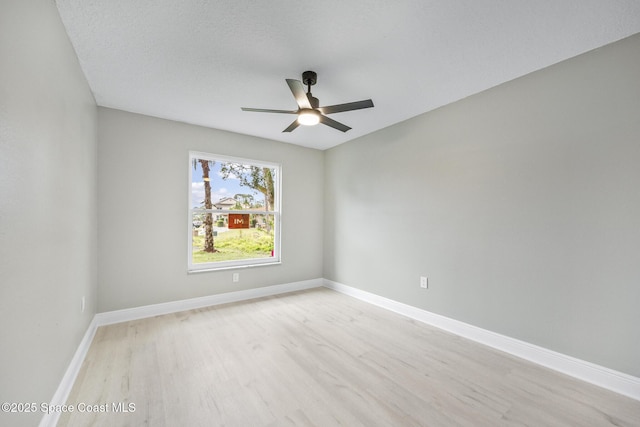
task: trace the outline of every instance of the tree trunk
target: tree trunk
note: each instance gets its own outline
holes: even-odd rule
[[[204,222],[205,230],[205,242],[203,250],[209,253],[217,252],[214,247],[213,224],[213,217],[212,213],[206,213]],[[210,165],[208,160],[199,159],[203,173],[205,196],[204,205],[205,209],[212,209],[211,192],[211,186],[209,177]]]
[[[274,181],[272,173],[270,168],[263,168],[264,180],[266,189],[265,196],[267,207],[266,205],[267,210],[273,210],[275,190],[274,189]]]
[[[263,194],[265,195],[265,210],[269,211],[273,210],[274,204],[274,187],[273,176],[270,168],[263,168],[264,183],[265,185]],[[265,215],[265,224],[267,232],[271,232],[272,229],[271,224],[267,215]]]

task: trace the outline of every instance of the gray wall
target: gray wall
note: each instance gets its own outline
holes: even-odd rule
[[[324,277],[487,329],[640,377],[640,60],[640,34],[342,145],[325,152],[325,218]],[[419,286],[419,275],[429,276],[430,289],[422,290]]]
[[[99,311],[107,311],[246,289],[318,278],[322,278],[322,223],[323,153],[317,150],[110,109],[98,108],[99,155]],[[187,200],[189,163],[188,154],[189,150],[281,163],[283,177],[282,200],[282,265],[187,274]],[[240,271],[239,283],[232,283],[232,273]]]
[[[53,1],[2,0],[0,7],[0,402],[49,402],[53,395],[96,310],[97,282],[97,226],[97,168],[96,106],[60,19]],[[19,415],[0,413],[0,425],[36,425],[41,417],[40,413]],[[86,311],[81,313],[81,297],[86,297]]]

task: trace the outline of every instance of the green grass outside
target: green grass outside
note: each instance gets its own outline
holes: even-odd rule
[[[252,229],[236,229],[220,233],[214,237],[214,248],[219,252],[209,253],[202,251],[204,244],[204,236],[193,236],[193,263],[200,263],[270,257],[273,249],[273,233],[269,233],[261,229]]]

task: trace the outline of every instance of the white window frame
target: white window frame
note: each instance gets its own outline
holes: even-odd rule
[[[282,169],[281,164],[251,159],[234,157],[203,152],[189,151],[188,210],[188,250],[187,257],[188,273],[192,273],[228,269],[243,268],[279,264],[281,263],[281,193]],[[193,159],[204,159],[214,161],[218,163],[239,163],[252,166],[276,168],[276,175],[274,182],[275,191],[274,198],[274,203],[271,211],[264,211],[265,215],[274,215],[274,253],[272,257],[201,263],[193,263],[193,219],[194,213],[211,213],[215,215],[226,214],[256,214],[256,211],[251,211],[220,209],[215,208],[211,209],[193,208],[192,203],[192,182],[194,170],[193,165]]]

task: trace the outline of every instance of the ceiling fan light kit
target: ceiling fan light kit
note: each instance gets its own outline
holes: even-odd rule
[[[317,125],[320,121],[320,114],[315,110],[311,109],[305,110],[301,110],[298,116],[297,120],[299,124],[307,126],[312,126]]]
[[[338,130],[345,132],[351,129],[351,128],[326,116],[328,114],[343,112],[374,107],[373,103],[371,99],[348,103],[322,107],[319,106],[319,99],[313,96],[311,92],[311,86],[316,84],[317,80],[317,73],[313,71],[305,71],[302,75],[302,81],[293,79],[285,79],[295,99],[298,106],[298,110],[281,110],[250,108],[242,107],[243,111],[276,113],[289,114],[297,114],[298,116],[295,121],[288,126],[283,132],[291,132],[300,125],[311,126],[321,123]],[[303,84],[307,86],[307,91],[306,93]]]

